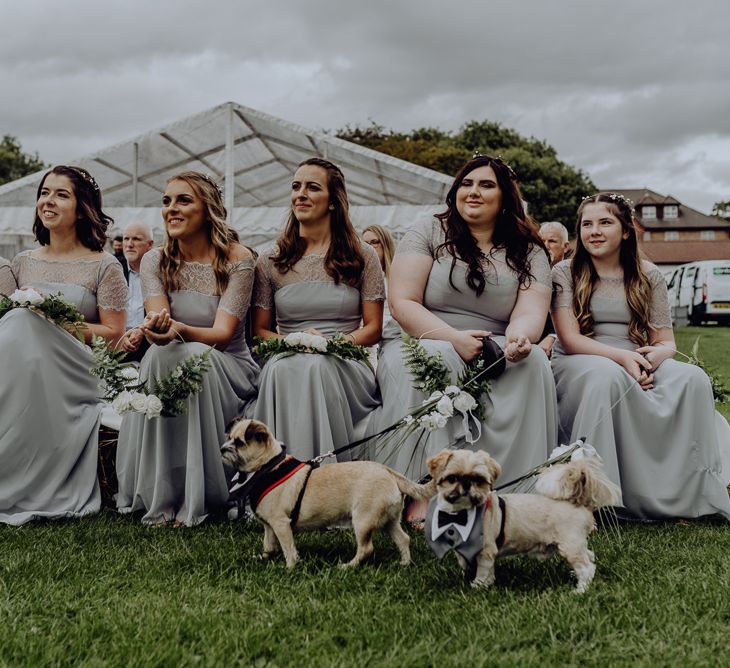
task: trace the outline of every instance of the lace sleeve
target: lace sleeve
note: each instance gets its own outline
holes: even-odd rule
[[[0,258],[0,295],[9,295],[13,293],[17,287],[15,277],[12,271],[10,263],[3,258]]]
[[[97,288],[97,305],[99,309],[118,311],[126,311],[128,302],[128,287],[126,282],[121,264],[112,256],[106,256],[101,260],[100,273]]]
[[[268,254],[262,254],[256,262],[255,269],[254,292],[254,307],[272,311],[274,307],[274,288],[270,273],[271,269],[271,262]]]
[[[655,329],[671,328],[672,326],[668,296],[666,281],[657,267],[651,264],[647,271],[647,276],[651,285],[650,326]]]
[[[555,265],[552,270],[553,291],[552,304],[552,309],[567,308],[572,308],[572,304],[573,290],[571,272],[571,264],[570,260],[564,260]]]
[[[151,250],[144,255],[141,261],[140,270],[140,275],[142,286],[143,297],[145,298],[156,296],[163,296],[167,294],[158,272],[159,268],[160,253],[156,250]]]
[[[252,255],[241,260],[233,262],[230,267],[229,283],[220,300],[218,308],[243,321],[250,305],[254,276],[254,259]]]
[[[384,301],[385,297],[385,289],[384,276],[377,253],[367,244],[362,244],[362,248],[365,259],[365,264],[360,292],[362,301]]]
[[[530,264],[530,272],[534,277],[534,281],[549,288],[552,288],[553,282],[550,265],[548,257],[542,248],[534,246],[527,257]]]
[[[403,255],[426,255],[435,259],[435,252],[438,245],[438,234],[441,230],[439,221],[434,218],[427,222],[420,222],[409,228],[398,245],[396,254]]]

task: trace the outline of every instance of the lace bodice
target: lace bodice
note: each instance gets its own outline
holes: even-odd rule
[[[0,295],[10,295],[17,287],[14,274],[13,274],[10,262],[4,258],[0,257]]]
[[[448,254],[445,249],[437,250],[443,242],[445,236],[440,221],[434,218],[415,225],[408,230],[398,245],[396,255],[429,255],[434,261],[443,258]],[[483,261],[485,276],[488,283],[494,283],[501,276],[517,276],[516,272],[509,267],[506,262],[506,254],[504,249],[493,249]],[[534,246],[528,255],[530,270],[536,282],[551,288],[552,282],[549,263],[543,249]],[[466,265],[462,260],[457,260],[457,264]],[[449,256],[448,261],[452,262]]]
[[[655,329],[668,328],[672,327],[666,284],[664,277],[656,266],[649,262],[643,261],[642,265],[651,285],[650,325]],[[552,272],[554,287],[552,309],[567,308],[572,308],[573,288],[571,272],[571,260],[565,260],[555,265]],[[623,277],[599,279],[593,294],[591,305],[594,321],[600,325],[600,311],[594,308],[593,300],[597,299],[626,304]],[[625,324],[629,324],[628,318]]]
[[[218,291],[213,267],[209,264],[194,262],[182,262],[179,275],[179,292],[197,293],[208,296],[221,296],[217,307],[242,321],[245,317],[251,302],[255,261],[252,255],[246,258],[228,263],[229,283],[222,296]],[[159,273],[160,250],[154,249],[145,254],[141,261],[140,273],[144,297],[167,295]]]
[[[311,254],[303,256],[288,273],[280,273],[271,259],[278,251],[275,246],[262,252],[256,264],[255,307],[271,310],[274,306],[274,295],[280,288],[297,283],[312,282],[322,282],[334,284],[334,280],[325,271],[323,254]],[[365,267],[359,284],[355,288],[359,291],[362,301],[383,301],[385,297],[384,277],[377,254],[368,244],[362,243],[361,247],[365,260]]]
[[[124,311],[127,307],[128,290],[121,264],[111,255],[107,253],[100,254],[98,259],[50,260],[32,256],[32,251],[24,251],[15,256],[12,267],[19,286],[24,287],[35,284],[70,285],[81,287],[95,296],[97,308],[105,310]]]

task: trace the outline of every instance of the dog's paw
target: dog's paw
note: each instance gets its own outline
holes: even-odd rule
[[[471,583],[471,587],[475,589],[485,590],[491,587],[494,583],[494,579],[474,579]]]
[[[259,560],[262,561],[269,561],[275,557],[277,553],[275,552],[262,552],[257,555]]]

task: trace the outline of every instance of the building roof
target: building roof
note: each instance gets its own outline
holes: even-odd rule
[[[705,260],[730,260],[730,239],[717,241],[658,241],[648,240],[640,241],[640,248],[649,259],[656,264],[677,264]]]
[[[288,205],[291,175],[301,161],[314,156],[325,157],[340,166],[345,175],[350,202],[355,205],[417,205],[442,204],[452,182],[451,177],[337,138],[324,132],[309,129],[232,102],[228,102],[86,156],[65,162],[86,168],[101,185],[105,207],[159,207],[167,178],[184,170],[194,170],[207,173],[224,186],[227,207],[279,207]],[[0,187],[0,207],[33,206],[42,170]],[[235,188],[225,188],[226,180],[235,183]]]
[[[609,189],[604,192],[616,192],[633,201],[641,227],[650,231],[655,230],[659,231],[672,230],[725,230],[730,232],[730,221],[716,216],[705,214],[680,202],[670,195],[663,195],[647,188],[642,189]],[[674,219],[644,219],[641,215],[641,205],[648,205],[661,206],[668,204],[678,206],[678,217]]]

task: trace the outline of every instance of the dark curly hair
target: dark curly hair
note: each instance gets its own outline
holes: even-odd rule
[[[487,286],[483,262],[491,263],[490,256],[494,250],[505,249],[506,264],[518,274],[519,286],[528,286],[534,278],[528,257],[535,247],[547,252],[537,230],[537,225],[525,211],[521,193],[512,169],[499,158],[483,155],[479,155],[466,162],[458,172],[446,197],[447,210],[437,215],[446,238],[437,250],[445,249],[452,258],[449,280],[451,287],[458,290],[453,281],[453,274],[458,258],[467,263],[467,284],[479,297]],[[476,240],[456,207],[456,194],[466,176],[474,170],[485,166],[491,167],[495,173],[502,196],[502,208],[498,214],[492,239],[493,247],[489,254],[484,254],[479,248]]]
[[[76,199],[76,208],[77,216],[76,231],[79,241],[86,247],[93,251],[102,251],[107,239],[107,228],[113,224],[113,219],[103,212],[101,192],[97,183],[87,170],[76,166],[59,165],[54,167],[44,175],[37,190],[36,201],[39,199],[47,177],[51,174],[65,176],[71,181]],[[42,246],[50,244],[50,232],[43,224],[36,209],[33,231],[36,239]]]
[[[359,283],[365,266],[365,262],[360,239],[349,217],[349,205],[343,172],[336,165],[322,158],[310,158],[300,163],[298,167],[309,165],[318,166],[326,171],[330,205],[334,208],[330,212],[331,241],[324,260],[324,268],[337,285],[341,282],[354,287]],[[277,253],[271,258],[278,271],[286,274],[302,257],[306,248],[306,241],[299,235],[299,223],[292,209],[289,215],[284,230],[277,240]]]

